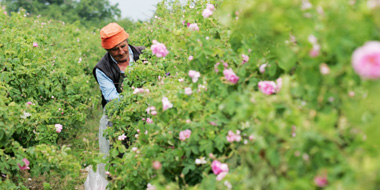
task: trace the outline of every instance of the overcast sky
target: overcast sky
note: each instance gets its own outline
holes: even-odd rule
[[[156,7],[157,3],[161,1],[162,0],[110,0],[110,3],[114,5],[114,4],[118,3],[120,5],[118,6],[121,11],[122,18],[126,17],[136,21],[139,20],[147,20],[152,17]]]

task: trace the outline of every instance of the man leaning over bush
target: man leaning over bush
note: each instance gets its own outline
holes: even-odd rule
[[[93,74],[100,88],[102,97],[102,104],[103,108],[110,101],[114,99],[118,99],[123,89],[122,86],[125,75],[124,74],[125,69],[129,66],[132,66],[134,62],[138,60],[140,55],[145,47],[139,47],[128,44],[128,40],[129,34],[120,26],[116,23],[111,23],[100,30],[101,44],[102,46],[107,52],[94,68],[93,70]],[[105,108],[103,111],[103,116],[100,121],[99,134],[99,140],[100,152],[107,156],[109,152],[109,142],[103,135],[104,131],[109,125],[108,118],[105,114]],[[104,174],[104,166],[99,168],[101,174]]]

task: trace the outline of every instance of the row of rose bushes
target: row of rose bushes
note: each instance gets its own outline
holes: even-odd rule
[[[17,186],[21,187],[24,180],[20,177],[32,174],[32,177],[54,170],[63,176],[68,175],[75,177],[79,176],[81,165],[70,152],[70,148],[59,143],[77,135],[78,128],[82,126],[87,118],[98,104],[94,91],[96,82],[92,78],[92,66],[99,59],[98,55],[103,51],[97,42],[97,31],[86,30],[76,25],[72,25],[61,22],[48,20],[44,18],[31,18],[23,11],[10,15],[2,9],[0,16],[0,67],[1,71],[0,84],[0,161],[1,189],[11,189]]]
[[[107,111],[113,126],[107,129],[107,134],[113,144],[107,162],[107,173],[112,179],[110,187],[114,189],[316,189],[377,189],[379,183],[378,140],[379,104],[376,97],[380,89],[378,79],[380,75],[380,5],[364,1],[325,1],[231,0],[213,0],[182,3],[164,1],[158,5],[154,18],[149,22],[141,23],[138,29],[131,31],[131,43],[148,47],[143,56],[149,62],[140,62],[129,69],[124,85],[132,88],[126,88],[122,98],[107,105]]]

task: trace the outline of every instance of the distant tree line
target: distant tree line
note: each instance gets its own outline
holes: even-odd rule
[[[0,0],[10,14],[13,12],[18,12],[22,8],[26,10],[28,14],[36,16],[39,15],[53,19],[60,20],[66,22],[71,23],[79,21],[82,25],[89,26],[101,27],[108,22],[115,21],[116,18],[120,18],[121,12],[117,4],[113,5],[110,4],[109,0]]]

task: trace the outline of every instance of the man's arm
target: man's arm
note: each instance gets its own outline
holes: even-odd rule
[[[101,70],[97,69],[95,70],[96,74],[96,77],[100,87],[100,89],[103,95],[107,102],[108,102],[114,99],[119,98],[119,94],[116,89],[111,79],[104,74]]]

